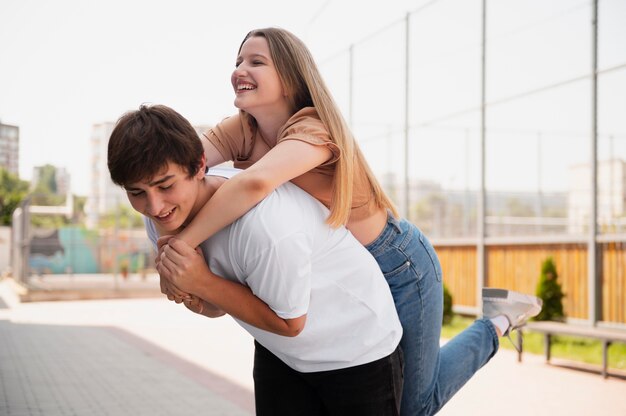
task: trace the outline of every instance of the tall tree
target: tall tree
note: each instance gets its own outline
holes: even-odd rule
[[[21,180],[15,175],[0,167],[0,225],[11,225],[12,219],[12,213],[28,193],[29,183],[26,181]]]
[[[57,168],[49,164],[39,167],[39,176],[35,187],[32,191],[32,203],[35,205],[60,205],[64,203],[65,197],[66,196],[57,194]]]

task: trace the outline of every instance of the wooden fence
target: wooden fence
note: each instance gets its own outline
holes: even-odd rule
[[[564,308],[568,318],[589,320],[588,273],[587,245],[582,242],[565,242],[567,243],[488,244],[485,249],[486,286],[507,288],[521,292],[534,294],[539,279],[542,262],[550,256],[554,259],[559,279],[565,293]],[[601,302],[601,321],[609,324],[626,325],[626,242],[603,242],[598,244]],[[466,308],[477,308],[477,253],[476,246],[471,244],[439,244],[434,240],[434,245],[442,265],[444,281],[453,296],[454,305]]]

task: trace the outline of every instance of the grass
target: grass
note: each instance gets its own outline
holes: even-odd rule
[[[553,336],[552,341],[551,356],[555,358],[561,358],[601,366],[602,362],[602,343],[597,340],[568,336]],[[608,353],[609,357],[608,362],[609,368],[621,370],[626,370],[626,344],[622,343],[614,343],[609,348]],[[542,355],[544,354],[544,335],[537,333],[525,332],[523,340],[524,342],[524,352]],[[442,337],[448,339],[453,337],[472,323],[474,319],[455,315],[450,324],[442,326]],[[500,344],[501,348],[510,349],[515,349],[508,339],[502,338]],[[516,335],[511,335],[514,339]]]

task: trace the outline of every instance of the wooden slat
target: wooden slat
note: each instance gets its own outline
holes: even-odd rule
[[[600,250],[602,254],[602,310],[603,320],[607,322],[615,322],[622,323],[626,322],[626,245],[622,242],[608,242],[600,245]]]
[[[589,310],[588,303],[587,254],[585,243],[563,243],[547,244],[507,244],[487,246],[486,263],[487,285],[493,287],[502,287],[534,295],[539,278],[542,262],[549,256],[553,256],[561,285],[565,294],[564,303],[565,312],[569,318],[587,319]],[[452,293],[454,305],[476,306],[476,246],[466,245],[455,246],[448,244],[444,246],[436,246],[444,274],[444,281]],[[626,317],[624,313],[625,286],[624,282],[625,268],[621,264],[626,263],[626,247],[621,244],[602,248],[604,277],[603,284],[604,322],[626,323]]]
[[[473,246],[456,246],[452,247],[444,246],[436,249],[439,258],[442,266],[443,276],[444,283],[453,296],[453,304],[458,305],[472,307],[477,306],[476,299],[476,248]]]

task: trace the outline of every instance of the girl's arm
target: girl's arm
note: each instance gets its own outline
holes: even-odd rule
[[[209,167],[213,167],[227,161],[218,150],[213,143],[209,141],[205,133],[201,137],[201,142],[203,146],[204,153],[206,160],[206,165]],[[169,300],[181,299],[185,297],[187,294],[181,291],[165,279],[160,278],[161,292],[167,296]],[[160,257],[162,248],[167,241],[171,236],[167,235],[155,224],[156,229],[160,238],[157,241],[157,248]]]
[[[199,249],[195,250],[180,240],[173,239],[168,242],[167,253],[157,267],[158,272],[183,290],[203,300],[213,307],[212,312],[217,312],[216,317],[222,311],[255,327],[280,335],[290,337],[296,336],[303,330],[306,320],[306,314],[293,319],[284,319],[279,317],[269,306],[252,293],[251,289],[241,284],[222,278],[211,271],[205,261]]]
[[[191,222],[177,237],[194,247],[198,246],[202,242],[242,216],[279,186],[305,173],[327,161],[333,156],[332,151],[325,145],[314,145],[298,140],[285,140],[274,147],[258,161],[248,168],[227,181],[221,186],[199,212]]]
[[[206,162],[208,167],[213,167],[222,163],[226,161],[225,157],[222,155],[212,142],[209,141],[205,134],[201,138],[201,142],[203,146],[204,152],[206,158]]]

